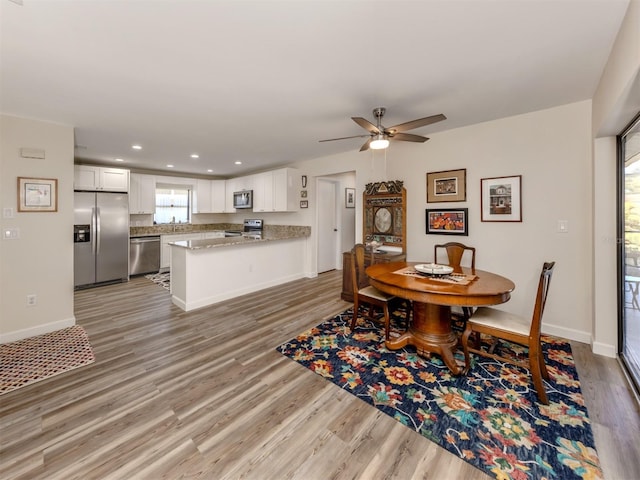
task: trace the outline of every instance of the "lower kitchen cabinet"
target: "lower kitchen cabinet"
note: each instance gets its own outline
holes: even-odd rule
[[[169,243],[172,242],[204,239],[204,235],[201,231],[200,233],[180,234],[171,234],[161,235],[161,250],[160,269],[165,270],[170,268],[170,257],[171,251]]]

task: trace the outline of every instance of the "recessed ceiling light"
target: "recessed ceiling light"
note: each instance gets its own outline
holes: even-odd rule
[[[139,150],[143,149],[141,145],[134,144],[133,146],[132,144],[132,149]]]
[[[125,161],[121,158],[116,158],[115,161],[118,162],[123,162]]]
[[[208,174],[209,173],[212,173],[214,171],[211,169],[207,169]]]
[[[199,158],[199,155],[196,153],[189,155],[192,157],[190,158],[197,159]]]
[[[243,163],[240,161],[235,161],[234,163],[237,165],[241,165]]]
[[[174,168],[174,165],[172,164],[167,164],[167,168]]]

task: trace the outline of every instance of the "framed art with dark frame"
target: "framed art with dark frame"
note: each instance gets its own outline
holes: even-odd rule
[[[18,199],[18,212],[57,212],[58,195],[57,190],[58,179],[17,177]]]
[[[521,189],[522,175],[486,178],[481,179],[481,222],[522,222],[522,214]]]
[[[446,202],[453,202],[466,201],[466,169],[453,170],[436,172],[428,172],[426,177],[427,189],[427,203]]]
[[[426,209],[426,234],[462,235],[467,237],[468,233],[468,208],[461,208],[459,209]]]
[[[355,192],[356,192],[355,188],[345,188],[345,208],[355,208]]]

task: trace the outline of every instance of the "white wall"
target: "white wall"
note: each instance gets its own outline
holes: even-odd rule
[[[14,209],[14,218],[0,218],[2,228],[19,228],[21,237],[16,240],[0,240],[0,342],[11,341],[67,327],[75,324],[73,309],[73,245],[72,241],[73,221],[73,171],[74,137],[72,127],[1,115],[0,120],[0,197],[1,207]],[[57,178],[58,182],[58,212],[17,213],[17,177]],[[45,160],[20,158],[20,149],[25,148],[45,149]],[[28,294],[37,294],[37,305],[27,307],[25,299]]]
[[[594,353],[610,356],[614,356],[618,350],[617,339],[618,334],[616,284],[617,280],[616,261],[616,137],[625,128],[640,111],[640,1],[634,0],[630,3],[593,99],[593,115],[592,130],[595,141],[592,165],[594,184],[594,228],[592,233],[594,240],[594,269],[592,273],[594,280],[593,300],[594,304],[594,315],[592,327],[593,339],[592,345]]]
[[[429,261],[433,259],[433,245],[448,240],[460,241],[476,247],[476,266],[505,276],[515,281],[516,287],[511,300],[499,308],[527,316],[531,315],[540,270],[544,261],[557,261],[544,320],[544,331],[588,343],[591,338],[591,211],[591,103],[587,101],[430,135],[431,140],[422,146],[411,144],[391,144],[387,176],[404,181],[407,192],[407,255],[409,261]],[[480,222],[480,178],[522,175],[522,223]],[[466,202],[426,203],[426,172],[463,169],[467,171],[467,198]],[[469,208],[469,235],[452,237],[425,234],[425,208]],[[557,233],[557,220],[569,220],[569,233]]]

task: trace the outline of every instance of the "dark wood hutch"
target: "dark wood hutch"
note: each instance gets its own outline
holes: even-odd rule
[[[403,181],[394,181],[371,183],[367,184],[363,193],[363,243],[368,246],[373,241],[388,247],[394,247],[399,251],[381,252],[374,252],[368,247],[365,254],[365,265],[368,266],[374,263],[386,263],[406,260],[406,190],[403,186]],[[351,261],[349,252],[343,252],[343,280],[341,298],[349,302],[353,301],[351,278]]]

